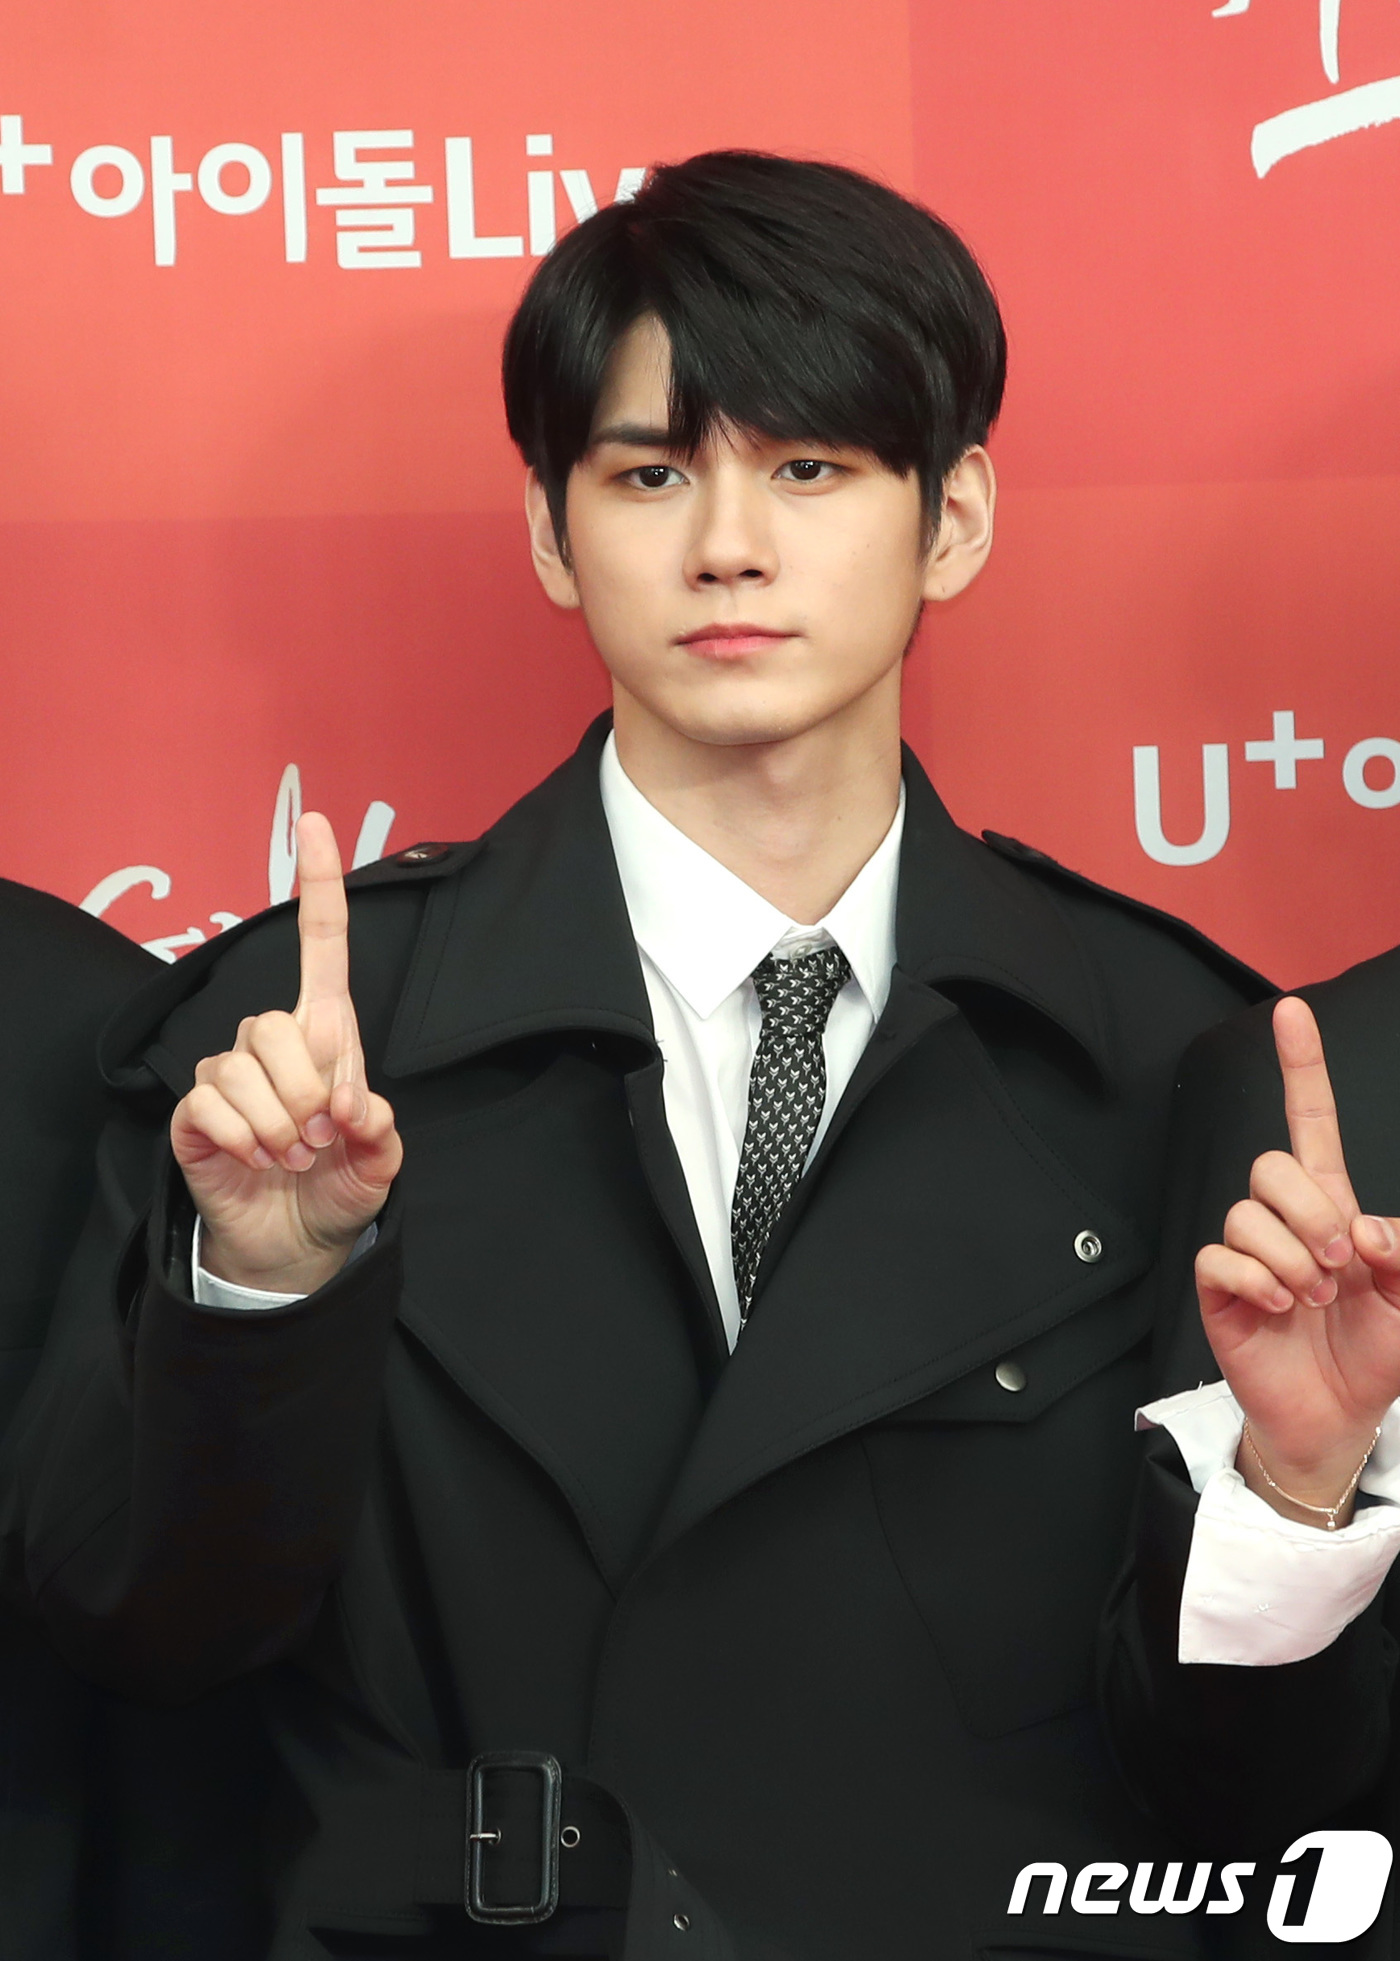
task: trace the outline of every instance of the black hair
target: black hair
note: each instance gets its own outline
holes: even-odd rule
[[[557,537],[563,546],[565,493],[570,470],[587,452],[610,357],[621,336],[641,317],[655,316],[670,343],[670,439],[682,456],[694,453],[718,423],[765,436],[862,449],[897,474],[916,473],[930,527],[938,520],[945,477],[969,447],[984,440],[1000,408],[1006,365],[1005,334],[994,295],[972,252],[944,221],[881,183],[845,167],[746,151],[715,151],[655,169],[635,199],[605,207],[568,233],[538,267],[506,332],[503,383],[509,433],[544,486]]]

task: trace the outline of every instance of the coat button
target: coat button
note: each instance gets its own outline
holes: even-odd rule
[[[1095,1263],[1101,1258],[1103,1251],[1103,1243],[1097,1234],[1086,1229],[1077,1235],[1074,1242],[1074,1251],[1079,1260],[1087,1264]]]
[[[690,1923],[688,1916],[678,1911],[673,1917],[673,1924],[677,1930],[683,1932],[688,1930]]]
[[[425,842],[420,843],[397,854],[395,862],[401,866],[410,867],[437,862],[448,856],[449,848],[446,844]]]
[[[995,1379],[1002,1389],[1012,1393],[1018,1393],[1026,1387],[1027,1377],[1024,1369],[1016,1361],[1004,1360],[997,1365],[995,1371]]]

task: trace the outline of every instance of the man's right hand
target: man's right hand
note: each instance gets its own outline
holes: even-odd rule
[[[341,1270],[357,1238],[380,1211],[403,1158],[391,1105],[368,1088],[348,972],[348,910],[337,845],[327,818],[308,812],[298,822],[300,993],[294,1013],[273,1011],[243,1020],[233,1049],[200,1062],[195,1087],[177,1106],[171,1124],[172,1147],[203,1223],[201,1264],[214,1276],[258,1290],[301,1294],[314,1291]]]

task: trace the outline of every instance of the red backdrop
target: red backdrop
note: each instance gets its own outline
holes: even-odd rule
[[[956,222],[988,264],[1009,318],[1013,372],[995,452],[1004,485],[998,550],[979,585],[932,621],[909,672],[909,730],[960,819],[1024,835],[1084,870],[1188,915],[1286,982],[1323,974],[1400,939],[1400,579],[1400,373],[1394,346],[1400,279],[1400,11],[1388,0],[1326,4],[1192,0],[1163,12],[1066,0],[697,0],[687,9],[605,0],[584,8],[482,0],[250,0],[235,10],[194,10],[173,0],[1,0],[0,268],[6,299],[0,402],[0,619],[7,682],[0,871],[83,901],[138,938],[184,946],[286,890],[285,822],[299,795],[332,814],[348,848],[473,833],[564,753],[606,689],[588,645],[535,591],[520,535],[518,464],[504,435],[494,371],[502,325],[546,238],[651,162],[730,143],[830,156],[882,174]]]

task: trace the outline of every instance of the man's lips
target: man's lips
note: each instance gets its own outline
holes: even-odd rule
[[[788,632],[740,622],[721,625],[716,624],[698,628],[679,638],[676,644],[699,656],[712,659],[735,659],[748,655],[765,652],[793,636]]]

